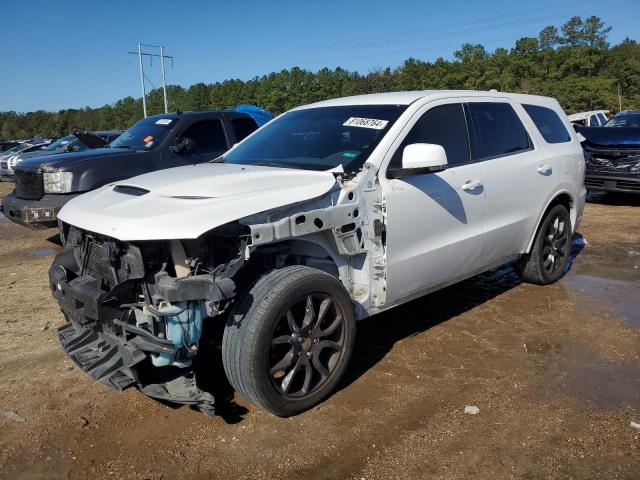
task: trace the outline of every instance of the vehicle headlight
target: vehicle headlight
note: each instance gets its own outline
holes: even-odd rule
[[[67,193],[71,192],[72,180],[73,177],[71,172],[54,172],[50,173],[43,173],[44,189],[44,193]]]
[[[9,168],[14,168],[17,163],[19,163],[19,159],[17,155],[14,155],[9,158],[7,163]]]

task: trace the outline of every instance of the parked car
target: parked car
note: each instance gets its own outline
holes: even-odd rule
[[[640,110],[622,111],[612,118],[601,128],[581,128],[579,132],[583,140],[583,145],[587,161],[585,181],[585,185],[589,190],[632,193],[640,193]]]
[[[0,153],[2,153],[14,147],[19,145],[19,142],[15,141],[8,140],[4,141],[0,141]]]
[[[68,323],[58,329],[62,346],[75,363],[92,377],[120,390],[134,385],[150,397],[191,405],[211,414],[214,400],[203,385],[216,383],[207,355],[216,351],[214,325],[225,325],[220,347],[227,380],[247,399],[278,416],[292,415],[314,406],[333,391],[346,369],[354,344],[356,321],[513,260],[524,281],[547,285],[561,278],[567,266],[572,236],[581,220],[585,200],[583,152],[576,135],[557,101],[551,98],[493,92],[427,91],[378,94],[335,99],[294,109],[267,124],[213,162],[158,171],[102,187],[70,201],[59,213],[65,250],[56,257],[49,272],[50,285]]]
[[[120,135],[123,131],[96,131],[92,132],[79,130],[74,130],[74,132],[51,143],[44,148],[29,152],[20,153],[14,157],[3,173],[4,178],[12,179],[15,166],[26,160],[38,157],[42,157],[65,153],[70,153],[84,151],[90,149],[100,148],[104,147]]]
[[[17,162],[17,159],[20,154],[24,154],[39,151],[46,147],[49,144],[44,142],[38,143],[31,143],[25,142],[10,149],[4,152],[4,154],[0,156],[0,181],[13,181],[13,168]]]
[[[36,158],[24,161],[15,167],[15,192],[4,198],[2,204],[5,216],[15,222],[34,228],[48,228],[57,226],[56,215],[62,206],[76,196],[109,183],[156,170],[178,166],[205,162],[220,155],[237,142],[258,128],[258,124],[249,114],[232,111],[174,113],[152,116],[138,122],[112,142],[109,147]]]
[[[604,125],[608,120],[609,110],[593,110],[595,111],[580,112],[572,114],[568,116],[569,120],[577,127],[599,127]]]

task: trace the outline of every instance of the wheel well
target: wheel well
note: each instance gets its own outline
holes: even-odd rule
[[[576,216],[574,200],[568,193],[564,192],[554,197],[538,220],[536,227],[531,236],[525,252],[529,253],[532,247],[534,239],[543,220],[550,210],[557,205],[562,205],[566,207],[570,214],[572,229],[576,222]]]
[[[250,263],[261,264],[261,271],[268,271],[275,268],[282,268],[289,265],[304,265],[324,271],[339,280],[339,265],[334,256],[325,246],[309,240],[297,239],[292,239],[271,244],[267,244],[259,247],[252,253]]]
[[[566,193],[562,193],[555,197],[551,202],[545,211],[542,217],[543,218],[550,209],[559,204],[564,205],[571,214],[573,207],[573,199]]]

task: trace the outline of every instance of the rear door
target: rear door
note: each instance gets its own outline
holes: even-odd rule
[[[212,160],[221,155],[228,150],[229,146],[222,121],[221,119],[215,118],[216,119],[197,120],[190,124],[177,136],[174,145],[182,139],[189,138],[193,141],[193,148],[189,151],[184,151],[177,153],[169,148],[163,155],[163,164],[164,168],[174,167],[184,165],[202,163]]]
[[[483,99],[479,101],[469,100],[466,107],[472,128],[471,143],[472,158],[484,166],[486,197],[484,261],[487,266],[516,255],[524,250],[535,226],[538,216],[556,182],[553,158],[533,141],[523,123],[522,118],[529,118],[521,105],[500,99],[491,100]]]

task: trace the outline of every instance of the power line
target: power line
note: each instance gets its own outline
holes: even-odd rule
[[[168,113],[168,106],[165,76],[165,66],[164,59],[170,59],[172,68],[173,68],[173,63],[174,57],[170,56],[164,55],[164,45],[154,45],[138,43],[137,46],[137,52],[127,52],[128,54],[137,55],[139,61],[140,77],[142,97],[144,118],[148,117],[147,116],[145,78],[155,87],[149,78],[145,75],[144,70],[143,57],[148,57],[150,61],[150,65],[152,66],[152,61],[154,57],[159,57],[161,60],[162,84],[163,91],[164,107],[165,113]],[[142,50],[143,47],[158,48],[160,49],[160,54],[147,53]]]

